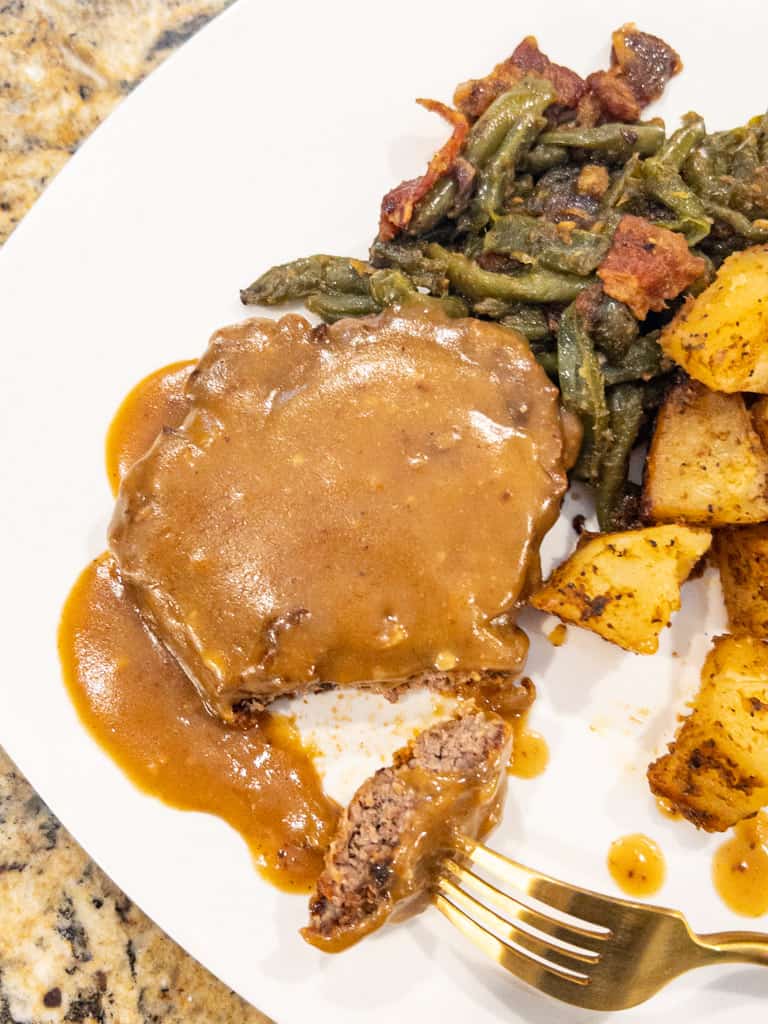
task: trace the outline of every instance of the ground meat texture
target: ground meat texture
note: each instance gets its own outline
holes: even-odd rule
[[[497,821],[511,749],[511,729],[500,717],[479,712],[466,714],[427,729],[395,757],[394,765],[381,769],[358,789],[343,815],[310,904],[310,924],[302,932],[307,941],[331,953],[348,947],[390,919],[399,919],[424,907],[439,859],[452,848],[454,837],[459,831],[477,837]]]

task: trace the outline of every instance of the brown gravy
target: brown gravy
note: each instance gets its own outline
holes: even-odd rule
[[[508,773],[519,778],[529,779],[541,775],[545,770],[549,761],[549,749],[545,738],[537,732],[527,729],[527,715],[523,714],[512,722],[514,738],[513,750]]]
[[[248,731],[224,724],[205,711],[196,690],[171,656],[149,633],[123,587],[112,556],[106,553],[85,568],[66,601],[60,626],[59,647],[65,682],[78,713],[89,732],[139,788],[176,808],[216,814],[237,830],[248,843],[260,872],[279,888],[295,892],[311,892],[338,819],[339,808],[325,793],[309,752],[286,719],[264,714]],[[130,466],[148,450],[163,427],[177,427],[189,412],[185,389],[194,361],[174,363],[149,375],[131,390],[116,414],[107,434],[106,469],[114,492]],[[513,725],[517,754],[510,772],[525,778],[542,771],[547,759],[545,741],[525,728],[525,718],[536,691],[528,679],[500,687],[482,682],[463,693],[488,711],[498,713]]]
[[[278,320],[253,319],[217,331],[189,381],[190,410],[180,427],[162,433],[146,457],[133,464],[122,483],[108,541],[141,612],[190,676],[210,708],[226,720],[258,702],[330,681],[342,685],[367,681],[382,689],[433,673],[519,672],[528,642],[514,624],[514,611],[535,575],[537,540],[556,518],[565,484],[558,396],[521,338],[491,323],[447,319],[421,299],[364,321],[343,320],[319,331],[294,314]]]
[[[172,658],[153,640],[125,595],[111,556],[105,554],[87,567],[74,586],[63,611],[59,636],[59,646],[65,681],[79,715],[91,734],[138,787],[174,807],[216,814],[237,830],[249,845],[259,870],[277,887],[295,892],[311,892],[340,810],[325,794],[309,754],[286,719],[267,715],[246,732],[226,726],[205,712],[196,691]],[[188,412],[184,388],[195,361],[175,363],[151,373],[134,387],[118,409],[107,434],[106,461],[110,484],[115,492],[126,470],[146,451],[164,426],[177,426]]]
[[[657,797],[655,802],[658,812],[664,816],[672,820],[677,820],[682,817],[675,804],[670,800],[664,797]]]
[[[646,897],[655,894],[661,887],[664,881],[666,871],[664,857],[656,842],[643,834],[632,834],[620,838],[613,842],[609,850],[607,861],[609,871],[613,879],[621,890],[628,895],[635,897]]]
[[[757,917],[768,913],[768,814],[762,812],[755,817],[740,822],[733,831],[733,836],[719,848],[714,856],[712,872],[715,888],[726,905],[736,913],[744,916]]]
[[[178,808],[216,814],[241,833],[250,846],[257,866],[272,883],[284,890],[309,892],[322,866],[322,860],[338,817],[338,806],[326,796],[309,755],[286,720],[268,716],[245,732],[225,725],[205,712],[195,689],[173,659],[152,638],[125,594],[112,558],[106,554],[90,564],[77,581],[65,605],[59,633],[59,647],[66,685],[81,719],[97,741],[139,788]]]
[[[184,391],[190,374],[196,363],[195,359],[173,363],[152,373],[139,382],[129,393],[121,404],[109,428],[106,443],[106,466],[109,483],[115,496],[126,472],[140,457],[146,453],[163,426],[176,426],[182,422],[188,410],[188,400]]]
[[[566,642],[567,636],[567,626],[563,623],[559,623],[548,633],[547,638],[553,647],[560,647]]]

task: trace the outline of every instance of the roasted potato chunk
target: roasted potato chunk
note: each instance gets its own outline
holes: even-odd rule
[[[710,525],[748,524],[768,520],[768,455],[755,431],[741,395],[728,395],[711,391],[698,382],[686,380],[673,388],[660,409],[646,465],[642,512],[647,519],[658,522],[673,521]]]
[[[681,526],[661,526],[624,532],[582,536],[576,550],[565,563],[559,566],[531,599],[532,606],[597,633],[627,650],[642,654],[653,654],[658,648],[658,636],[680,605],[680,586],[710,546],[712,534],[706,529]]]
[[[768,804],[768,643],[743,635],[717,637],[702,669],[702,684],[691,714],[685,718],[668,753],[649,766],[648,777],[652,791],[670,801],[688,820],[707,831],[723,831]]]
[[[757,400],[750,409],[753,426],[764,446],[768,451],[768,395]]]
[[[682,366],[690,376],[715,390],[731,393],[745,391],[768,393],[768,245],[760,245],[733,254],[724,261],[713,282],[696,298],[687,302],[679,314],[663,331],[660,340],[664,353]]]
[[[730,528],[718,531],[715,540],[715,550],[730,627],[735,632],[746,632],[762,639],[768,639],[768,523],[751,526]]]

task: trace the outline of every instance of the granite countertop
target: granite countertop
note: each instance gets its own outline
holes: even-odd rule
[[[268,1019],[238,998],[170,940],[115,886],[72,839],[0,748],[0,1024],[34,1024],[59,1021],[107,1024],[168,1024],[215,1021],[230,1024],[264,1024]],[[227,4],[225,0],[8,0],[0,6],[0,240],[4,241],[78,144],[151,69]]]

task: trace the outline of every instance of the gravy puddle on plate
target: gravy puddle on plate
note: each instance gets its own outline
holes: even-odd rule
[[[734,828],[732,837],[719,848],[714,855],[712,873],[715,887],[720,897],[731,910],[743,916],[758,917],[768,912],[768,815],[764,810],[755,817],[742,821]]]
[[[549,749],[545,738],[537,732],[527,729],[527,718],[525,714],[517,717],[512,723],[513,727],[514,739],[512,758],[508,770],[510,775],[524,779],[534,778],[542,774],[545,770],[549,761]]]
[[[607,857],[608,869],[613,879],[620,889],[629,896],[644,897],[654,895],[664,883],[666,869],[662,852],[656,842],[643,834],[633,834],[619,838],[612,843]]]
[[[67,688],[83,723],[102,747],[140,789],[180,809],[216,813],[238,831],[248,843],[258,867],[277,888],[309,892],[321,868],[324,852],[336,825],[339,807],[324,794],[320,778],[298,735],[284,718],[268,716],[246,731],[227,726],[207,713],[189,680],[168,653],[150,636],[125,593],[112,558],[105,554],[85,568],[67,600],[60,627],[59,648]]]
[[[338,805],[326,795],[309,753],[286,719],[267,715],[247,731],[228,726],[208,714],[184,673],[144,626],[131,601],[126,596],[112,557],[106,553],[86,568],[72,589],[63,612],[59,635],[59,648],[66,686],[83,723],[96,740],[139,788],[177,808],[216,814],[237,830],[248,843],[258,868],[277,888],[297,892],[311,892],[339,814]],[[183,390],[195,361],[175,363],[148,376],[127,395],[108,431],[106,460],[111,485],[116,491],[122,474],[148,448],[162,427],[179,424],[187,411]]]

